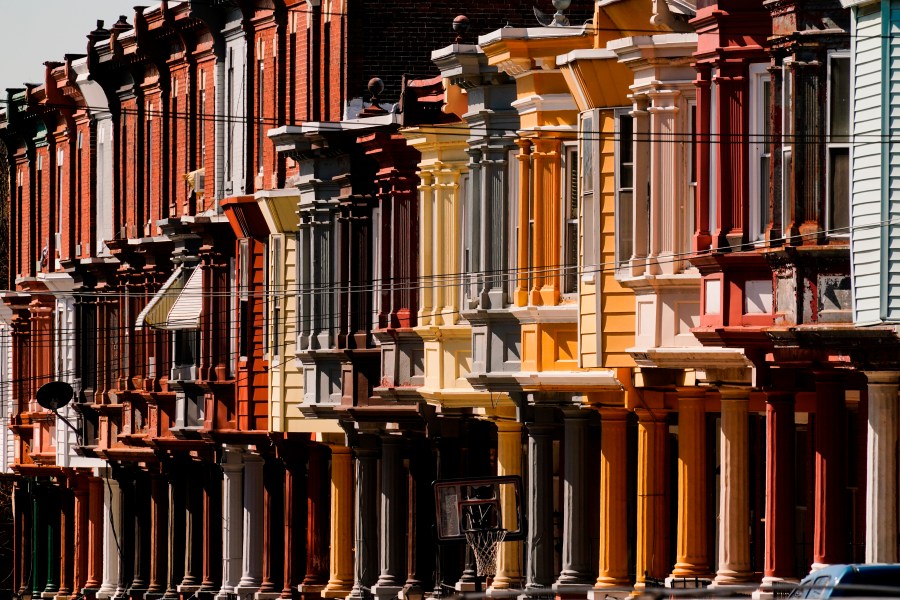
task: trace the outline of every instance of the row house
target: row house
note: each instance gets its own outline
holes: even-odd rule
[[[8,91],[0,131],[9,154],[11,279],[0,297],[0,399],[8,399],[1,467],[16,474],[14,591],[31,596],[278,598],[441,596],[480,589],[475,555],[462,544],[436,544],[435,479],[521,476],[523,496],[500,498],[504,522],[524,506],[525,538],[501,543],[490,592],[518,588],[533,596],[603,596],[616,588],[752,585],[761,593],[835,562],[896,561],[896,339],[892,316],[889,110],[891,3],[886,1],[614,0],[575,3],[535,26],[528,3],[460,7],[453,44],[449,9],[386,11],[378,4],[268,2],[164,2],[89,33],[86,52],[46,66],[43,83]],[[37,389],[54,379],[72,383],[76,401],[55,414],[37,404]]]

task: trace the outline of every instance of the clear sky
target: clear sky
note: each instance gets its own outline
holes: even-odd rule
[[[135,5],[155,6],[157,1],[115,0],[0,0],[0,97],[5,97],[5,89],[11,87],[22,87],[23,82],[43,83],[44,61],[62,61],[65,53],[84,54],[87,42],[86,35],[95,28],[97,19],[104,19],[106,27],[112,26],[120,14],[126,15],[129,22],[133,22]]]

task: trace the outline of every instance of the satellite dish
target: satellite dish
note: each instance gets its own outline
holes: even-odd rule
[[[55,381],[42,385],[36,393],[36,397],[38,404],[44,408],[55,412],[69,403],[74,398],[74,391],[71,385],[62,381]]]

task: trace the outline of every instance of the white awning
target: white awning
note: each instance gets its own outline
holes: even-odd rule
[[[160,327],[163,329],[174,330],[199,329],[203,305],[203,270],[198,266],[193,269],[180,293],[169,311],[165,324]]]
[[[182,267],[179,266],[139,314],[135,325],[137,330],[142,330],[144,325],[152,327],[159,327],[160,323],[164,322],[172,305],[177,297],[183,286]]]
[[[203,304],[202,271],[200,267],[194,267],[186,278],[185,268],[179,266],[138,316],[136,323],[136,327],[139,331],[144,325],[158,329],[171,330],[199,329]]]

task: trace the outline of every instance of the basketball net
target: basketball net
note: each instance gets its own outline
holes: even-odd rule
[[[487,529],[485,530],[465,531],[466,541],[472,550],[475,557],[478,576],[486,577],[494,577],[496,570],[496,563],[497,551],[501,542],[503,541],[507,533],[507,529]]]

